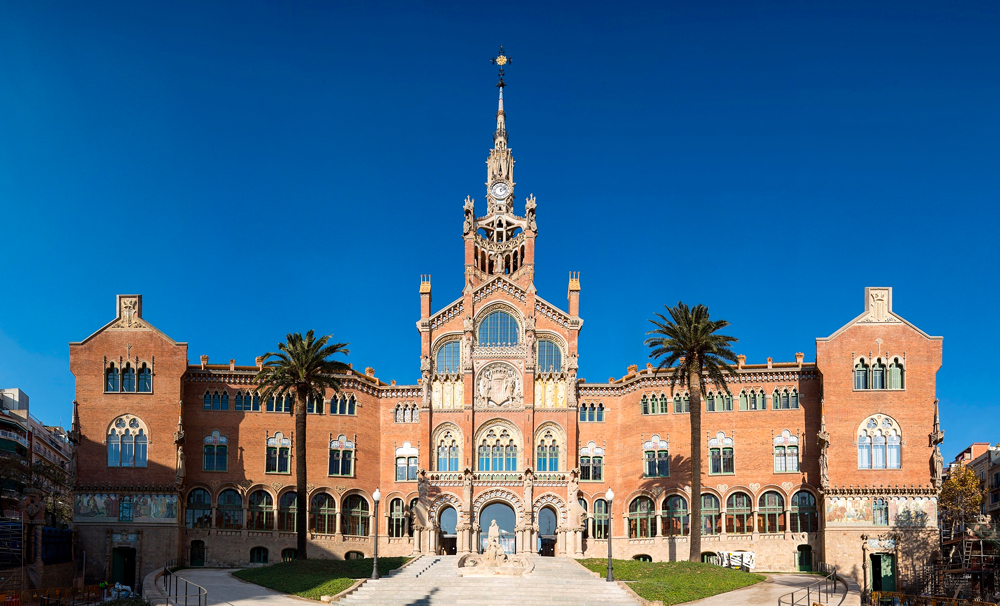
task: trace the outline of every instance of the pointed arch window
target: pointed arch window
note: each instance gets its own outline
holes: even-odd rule
[[[732,437],[728,437],[722,432],[718,432],[715,437],[709,440],[709,475],[730,474],[735,473],[734,464],[734,441]]]
[[[145,362],[139,367],[138,376],[138,387],[137,391],[141,393],[150,393],[152,384],[152,372]]]
[[[649,400],[647,395],[643,394],[641,398],[640,404],[641,408],[641,414],[646,415],[651,414]],[[654,400],[654,406],[655,404],[655,398]]]
[[[661,394],[659,399],[660,403],[659,410],[659,414],[669,414],[669,397],[665,394]]]
[[[250,494],[248,499],[247,520],[247,530],[272,530],[274,523],[273,500],[269,493],[263,490],[258,490]]]
[[[545,339],[540,339],[537,343],[537,364],[538,372],[561,372],[562,355],[561,350],[557,344],[551,340]]]
[[[105,392],[119,392],[119,372],[114,363],[110,363],[105,372]]]
[[[678,394],[674,396],[674,413],[690,413],[690,396],[686,393],[684,394]]]
[[[456,374],[461,372],[461,343],[458,339],[443,344],[438,349],[435,364],[435,369],[438,374]]]
[[[346,394],[339,394],[335,397],[331,398],[330,403],[330,415],[355,415],[357,403],[353,393],[348,393]]]
[[[517,470],[518,450],[517,444],[506,428],[500,427],[494,427],[489,429],[480,442],[478,454],[479,464],[479,471],[491,472],[512,472]],[[538,471],[546,471],[540,467]]]
[[[558,471],[560,467],[559,446],[557,437],[550,428],[543,433],[538,443],[537,448],[536,465],[539,471]]]
[[[877,359],[873,365],[871,371],[871,389],[886,389],[886,368],[881,359]]]
[[[235,397],[234,405],[236,411],[253,412],[260,412],[260,395],[256,393],[238,391]]]
[[[450,428],[441,435],[438,441],[437,450],[437,471],[442,472],[457,472],[459,469],[459,441],[454,432]]]
[[[339,435],[337,439],[331,440],[329,450],[329,455],[328,476],[352,477],[354,474],[354,462],[355,446],[354,442],[349,440],[343,435]]]
[[[136,417],[129,415],[123,415],[114,420],[108,432],[107,439],[108,467],[147,467],[148,439],[145,424]]]
[[[889,380],[888,389],[904,389],[904,380],[903,366],[899,358],[897,357],[890,363],[888,371]]]
[[[478,334],[478,345],[483,347],[510,346],[519,344],[519,326],[515,318],[505,311],[498,310],[490,313],[480,323]]]
[[[136,374],[130,363],[126,363],[122,371],[122,392],[136,392]]]
[[[898,423],[893,419],[883,414],[876,414],[863,421],[858,431],[858,469],[901,469],[901,432]]]
[[[745,411],[749,410],[749,396],[745,391],[741,391],[739,398],[739,411]]]
[[[854,390],[864,390],[869,389],[869,366],[866,364],[864,359],[860,359],[856,364],[854,368]]]
[[[322,398],[315,398],[310,394],[306,399],[306,405],[307,413],[312,414],[323,414],[325,405]]]

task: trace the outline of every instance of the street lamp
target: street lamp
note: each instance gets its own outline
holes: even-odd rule
[[[377,487],[373,495],[374,505],[374,548],[373,569],[371,578],[374,580],[379,580],[378,563],[378,528],[379,524],[378,517],[378,506],[382,495]]]
[[[612,530],[613,526],[612,505],[614,495],[613,491],[609,488],[606,493],[606,497],[608,510],[608,531],[607,535],[608,543],[608,553],[607,582],[614,582],[612,560]]]

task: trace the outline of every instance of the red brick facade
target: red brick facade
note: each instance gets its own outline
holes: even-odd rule
[[[524,217],[513,214],[513,169],[501,105],[488,168],[487,215],[476,218],[472,201],[466,202],[465,287],[461,296],[432,314],[430,278],[420,283],[421,382],[414,386],[387,385],[370,374],[353,371],[343,377],[343,391],[355,400],[354,414],[331,414],[332,393],[308,422],[310,499],[328,493],[333,505],[328,528],[310,521],[310,556],[343,558],[350,552],[372,553],[371,524],[357,524],[345,507],[358,494],[371,512],[373,491],[381,489],[378,528],[381,555],[476,550],[482,508],[499,501],[513,507],[513,546],[519,551],[548,547],[561,556],[602,556],[607,550],[599,508],[609,487],[616,491],[610,518],[616,556],[687,559],[689,542],[664,509],[672,495],[690,502],[690,414],[682,411],[684,391],[671,387],[671,374],[631,367],[625,377],[594,385],[577,379],[580,275],[570,274],[566,311],[536,295],[534,284],[535,199],[529,196]],[[731,411],[718,399],[713,412],[703,400],[704,494],[719,500],[719,532],[703,535],[704,553],[753,552],[757,569],[787,570],[824,560],[866,581],[873,554],[892,554],[900,581],[912,563],[923,563],[935,523],[935,375],[941,363],[941,338],[928,336],[893,313],[890,288],[872,288],[866,290],[864,312],[828,339],[817,339],[817,362],[740,363],[737,380],[730,381]],[[289,413],[236,410],[236,398],[254,390],[255,365],[188,364],[187,347],[159,332],[143,317],[141,296],[119,296],[117,318],[86,340],[71,345],[71,369],[76,377],[78,425],[77,526],[91,563],[96,553],[104,566],[89,567],[94,577],[111,574],[115,548],[135,548],[142,575],[172,557],[215,565],[244,565],[264,547],[271,562],[296,544],[294,532],[247,509],[250,495],[264,490],[277,519],[282,496],[295,489],[294,475],[267,471],[267,440],[293,437],[293,420]],[[114,420],[128,413],[148,427],[148,456],[145,468],[109,467],[107,436]],[[153,369],[150,393],[106,393],[106,371],[110,363]],[[889,437],[879,469],[859,469],[859,431]],[[330,444],[341,436],[353,445],[354,470],[347,476],[329,475]],[[226,471],[207,471],[202,450],[215,431],[227,441]],[[107,495],[135,496],[133,521],[113,519]],[[869,383],[879,371],[886,388],[855,389],[855,367],[863,358]],[[603,456],[600,481],[580,477],[581,456]],[[397,480],[396,455],[427,471],[417,479]],[[457,524],[442,541],[439,520],[448,507],[456,509]],[[239,502],[224,524],[219,495],[234,490]],[[210,501],[193,516],[186,505],[190,494],[206,490]],[[439,463],[438,450],[448,430],[458,452]],[[646,450],[669,461],[647,474]],[[401,498],[405,519],[394,525],[390,509]],[[490,471],[477,457],[483,444],[490,445]],[[496,471],[492,447],[500,444],[502,470]],[[639,507],[646,497],[653,506],[647,517]],[[735,512],[741,498],[748,498],[748,512]],[[712,448],[718,448],[717,470],[712,468]],[[778,465],[776,446],[788,455]]]

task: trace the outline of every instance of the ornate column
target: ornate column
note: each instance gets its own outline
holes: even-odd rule
[[[788,541],[791,537],[790,520],[790,510],[787,502],[786,505],[781,515],[782,515],[785,523],[784,526],[784,539]]]
[[[336,513],[336,522],[335,537],[337,541],[343,541],[342,524],[342,513],[339,507]]]

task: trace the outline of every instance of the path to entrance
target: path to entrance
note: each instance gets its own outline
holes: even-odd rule
[[[269,606],[304,606],[322,604],[316,601],[275,591],[255,584],[243,581],[231,575],[235,569],[186,569],[178,572],[177,576],[204,587],[208,593],[208,606],[224,605],[241,606],[258,606],[265,603]]]
[[[805,588],[822,579],[819,575],[797,574],[767,574],[767,580],[754,585],[695,601],[687,602],[684,606],[777,606],[778,598],[793,591]],[[842,606],[860,606],[860,595],[857,589],[857,585],[849,581],[849,593]],[[833,602],[833,606],[840,602],[839,598]]]

